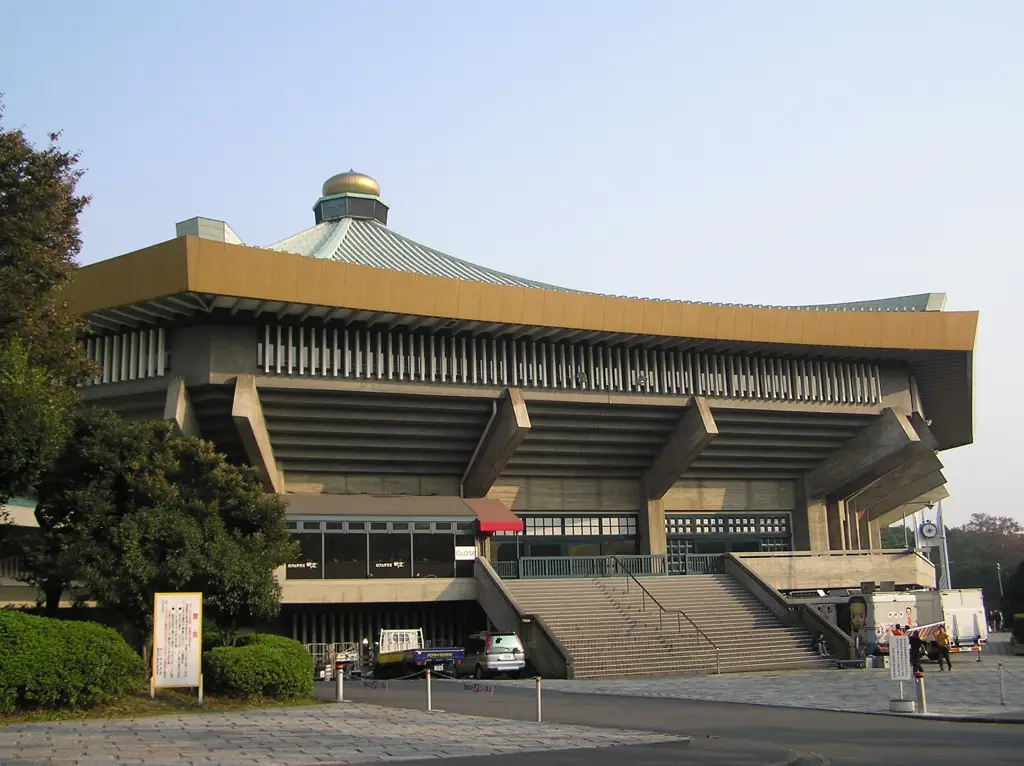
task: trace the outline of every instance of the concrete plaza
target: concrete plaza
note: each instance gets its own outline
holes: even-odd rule
[[[247,712],[113,720],[75,721],[38,724],[17,724],[0,727],[0,763],[4,766],[38,766],[42,764],[97,766],[136,764],[178,766],[193,764],[308,766],[314,764],[479,756],[676,742],[681,743],[687,739],[674,735],[557,724],[540,724],[390,708],[361,704],[346,704]]]
[[[769,672],[663,678],[583,681],[550,679],[543,682],[546,689],[575,693],[694,700],[868,713],[888,711],[889,700],[899,697],[899,683],[890,680],[888,669],[844,670],[823,670]],[[924,670],[929,715],[992,718],[1007,717],[1024,718],[1024,657],[985,655],[980,664],[976,655],[954,656],[954,672],[939,673],[937,664],[925,663]],[[915,698],[914,682],[905,682],[904,698]],[[999,662],[1003,664],[1003,695],[1006,705],[1001,704]],[[528,686],[532,681],[496,682]]]

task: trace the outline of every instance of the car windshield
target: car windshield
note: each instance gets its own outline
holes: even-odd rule
[[[510,651],[514,649],[523,649],[518,636],[513,634],[514,635],[498,635],[492,636],[491,645],[496,649],[504,649]]]

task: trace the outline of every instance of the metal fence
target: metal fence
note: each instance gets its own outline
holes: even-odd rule
[[[689,574],[724,574],[724,554],[687,554],[671,559],[664,555],[650,555],[526,557],[510,562],[493,562],[493,568],[502,579],[533,579],[611,577],[627,575],[640,576],[682,575]]]

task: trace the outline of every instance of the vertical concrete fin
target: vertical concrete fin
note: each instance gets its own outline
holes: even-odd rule
[[[184,436],[201,436],[197,419],[188,394],[184,379],[180,377],[175,377],[168,384],[163,419],[173,423],[178,434]]]
[[[251,375],[243,375],[236,378],[232,410],[232,418],[241,440],[246,454],[251,464],[257,468],[267,492],[284,493],[284,479],[276,465],[255,381],[255,377]]]
[[[929,450],[930,445],[922,441],[917,431],[903,412],[895,408],[887,408],[868,426],[805,475],[805,485],[809,497],[824,497],[828,495],[846,496],[870,484],[921,452]]]
[[[484,498],[497,478],[502,472],[532,427],[525,401],[519,388],[507,388],[498,402],[495,414],[484,431],[462,481],[463,496],[469,498]]]
[[[680,419],[665,445],[643,477],[643,490],[648,500],[661,500],[693,462],[718,434],[718,428],[706,399],[702,397],[694,397],[693,403]]]

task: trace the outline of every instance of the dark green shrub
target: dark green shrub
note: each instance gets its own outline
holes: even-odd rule
[[[1018,644],[1024,644],[1024,614],[1015,614],[1014,617],[1012,632]]]
[[[113,700],[142,687],[144,666],[141,659],[114,629],[88,622],[70,621],[35,616],[12,610],[0,610],[0,712],[9,712],[18,708],[51,707],[86,707]]]
[[[313,687],[314,667],[312,658],[299,641],[268,634],[247,634],[239,637],[236,646],[215,648],[204,654],[204,685],[212,692],[240,698],[265,697],[280,699],[291,699],[311,695]]]

